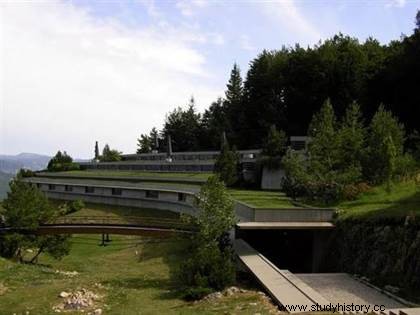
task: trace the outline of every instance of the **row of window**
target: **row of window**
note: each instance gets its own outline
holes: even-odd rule
[[[146,190],[146,198],[157,199],[159,198],[159,191],[151,190]],[[122,189],[120,188],[112,188],[112,195],[122,195]],[[85,193],[89,193],[91,194],[95,192],[95,187],[87,186],[85,186]],[[186,194],[184,193],[178,193],[178,201],[186,202]],[[65,185],[65,191],[68,192],[72,192],[73,190],[73,186],[69,185]],[[56,190],[56,185],[52,184],[49,184],[48,187],[49,190]],[[40,184],[38,184],[39,188]]]

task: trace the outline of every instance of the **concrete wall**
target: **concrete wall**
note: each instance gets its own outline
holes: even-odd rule
[[[328,222],[332,221],[334,213],[334,209],[301,208],[278,209],[260,208],[256,208],[241,202],[236,201],[235,204],[235,212],[240,222]]]
[[[261,222],[322,222],[331,221],[333,216],[334,210],[332,209],[322,209],[302,208],[290,209],[255,209],[254,221]]]
[[[193,215],[197,212],[194,207],[195,195],[191,193],[165,190],[151,189],[127,188],[121,188],[121,195],[112,195],[112,187],[106,187],[94,185],[64,184],[53,184],[54,188],[52,191],[49,184],[42,183],[38,183],[39,188],[46,193],[47,197],[52,199],[67,200],[82,200],[86,202],[113,205],[117,205],[144,208],[149,208],[174,211],[180,213],[185,213]],[[158,192],[157,198],[147,197],[147,191]],[[86,193],[86,187],[94,187],[94,193]],[[71,187],[73,191],[65,191],[66,186]],[[180,194],[186,199],[179,200]]]
[[[262,189],[271,190],[280,190],[281,188],[281,182],[285,175],[285,173],[283,169],[270,169],[266,167],[263,167],[261,182],[261,187]]]

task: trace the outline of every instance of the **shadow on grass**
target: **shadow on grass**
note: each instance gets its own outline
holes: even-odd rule
[[[156,297],[163,300],[182,299],[182,293],[179,285],[174,278],[148,277],[146,274],[145,276],[115,279],[103,282],[104,285],[108,285],[114,288],[124,289],[139,290],[155,289],[159,292]]]
[[[375,217],[376,218],[396,218],[410,216],[420,216],[420,191],[417,191],[412,195],[408,197],[397,200],[391,201],[374,201],[370,202],[368,201],[364,201],[352,203],[352,206],[374,205],[378,203],[378,208],[369,210],[361,210],[353,212],[348,210],[348,217],[352,216],[363,219]]]

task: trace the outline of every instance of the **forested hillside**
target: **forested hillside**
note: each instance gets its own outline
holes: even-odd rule
[[[5,198],[9,189],[9,181],[11,180],[12,176],[11,174],[7,174],[0,171],[0,201],[4,198]]]
[[[420,81],[420,14],[417,14],[412,35],[404,36],[385,45],[372,37],[363,42],[345,35],[339,34],[313,47],[284,47],[275,51],[264,51],[251,61],[249,69],[243,80],[239,68],[234,65],[224,98],[217,100],[201,115],[195,111],[193,98],[188,109],[178,108],[168,114],[165,124],[158,134],[155,130],[139,139],[139,151],[148,152],[155,144],[155,135],[159,134],[161,149],[165,145],[164,136],[171,133],[174,151],[220,148],[220,133],[225,130],[230,143],[241,149],[259,147],[269,128],[273,124],[290,135],[305,135],[313,113],[318,111],[325,100],[329,97],[339,119],[351,102],[356,101],[361,107],[364,119],[369,120],[381,104],[394,113],[405,126],[409,134],[420,127],[418,120],[420,116],[420,95],[417,88]]]

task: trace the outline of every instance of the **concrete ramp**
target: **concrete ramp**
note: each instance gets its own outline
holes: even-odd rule
[[[240,260],[250,271],[257,279],[276,303],[287,308],[290,313],[299,313],[310,310],[312,305],[326,305],[330,303],[319,294],[286,270],[281,270],[276,267],[266,258],[244,241],[239,239],[234,242],[235,250]],[[302,308],[306,306],[306,310]]]

